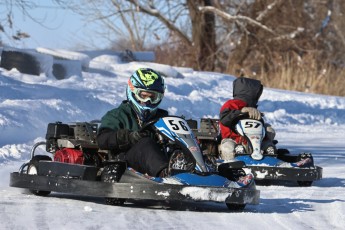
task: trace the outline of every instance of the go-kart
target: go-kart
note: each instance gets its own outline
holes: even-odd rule
[[[249,119],[248,114],[241,114],[231,123],[231,130],[244,137],[246,144],[240,144],[235,147],[235,156],[234,161],[242,161],[249,170],[250,168],[257,182],[278,181],[296,181],[301,186],[311,186],[314,181],[322,178],[322,168],[315,165],[312,154],[308,153],[291,154],[288,149],[280,149],[276,146],[278,142],[274,140],[273,144],[263,149],[262,144],[265,134],[264,119],[258,120]],[[219,119],[214,119],[202,118],[200,121],[200,127],[193,125],[193,131],[200,143],[202,150],[208,154],[215,157],[219,163],[224,161],[220,158],[219,147],[221,139],[219,129]]]
[[[231,168],[226,177],[213,169],[213,165],[203,155],[195,137],[186,120],[180,117],[170,116],[151,121],[144,125],[141,131],[150,130],[154,133],[154,138],[162,149],[162,153],[170,157],[178,151],[195,166],[187,171],[182,167],[176,167],[171,170],[170,176],[162,178],[149,176],[141,173],[128,166],[122,157],[124,153],[115,154],[109,151],[105,151],[98,148],[96,138],[98,126],[98,122],[78,122],[67,124],[59,122],[48,124],[46,141],[36,143],[32,148],[29,161],[21,166],[18,172],[10,173],[10,186],[27,189],[36,195],[46,196],[53,192],[68,193],[85,196],[104,197],[107,204],[122,205],[128,200],[155,200],[172,202],[177,201],[203,201],[223,203],[231,210],[243,210],[247,204],[258,204],[260,193],[256,188],[253,175],[244,173],[241,167],[235,164],[228,163],[223,165],[224,168]],[[171,166],[178,163],[170,159]]]

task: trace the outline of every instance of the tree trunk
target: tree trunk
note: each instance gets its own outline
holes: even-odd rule
[[[212,0],[187,0],[192,26],[192,38],[194,50],[194,56],[196,64],[197,69],[209,71],[213,71],[215,68],[216,51],[217,47],[216,45],[215,22],[215,17],[213,13],[209,12],[205,13],[201,13],[198,7],[201,6],[212,6]]]

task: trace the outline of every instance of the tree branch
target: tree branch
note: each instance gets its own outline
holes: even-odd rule
[[[240,21],[238,20],[244,21],[255,26],[259,27],[264,30],[274,35],[275,35],[275,32],[266,26],[251,18],[244,16],[239,15],[235,16],[233,16],[218,9],[214,7],[208,6],[204,7],[200,7],[199,9],[203,12],[212,12],[224,19],[228,21]]]
[[[263,18],[267,17],[267,15],[271,13],[274,8],[277,7],[283,3],[283,1],[281,0],[275,0],[274,2],[267,6],[265,10],[260,13],[256,19],[256,21],[262,21],[263,19]]]
[[[299,27],[294,31],[293,31],[290,33],[283,35],[278,36],[272,39],[269,39],[269,41],[276,41],[285,39],[290,40],[292,40],[298,35],[305,31],[305,29],[301,27]]]
[[[151,8],[147,8],[139,4],[137,0],[127,0],[127,1],[136,6],[138,10],[151,16],[155,17],[160,20],[163,24],[167,26],[167,28],[174,32],[187,44],[191,46],[192,44],[191,40],[180,30],[172,23],[166,18],[162,15],[155,9]]]

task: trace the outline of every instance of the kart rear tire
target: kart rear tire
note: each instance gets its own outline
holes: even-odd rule
[[[39,171],[38,165],[39,167],[39,161],[45,160],[46,161],[52,161],[52,160],[49,156],[43,155],[35,155],[30,161],[28,165],[27,174],[32,175],[37,175],[38,169]],[[39,196],[46,196],[50,194],[51,192],[52,191],[48,191],[32,190],[28,190],[33,194]]]
[[[277,155],[281,156],[282,155],[286,155],[290,153],[291,152],[287,149],[277,149]]]
[[[121,165],[119,164],[113,164],[105,166],[101,175],[101,179],[103,182],[112,183],[117,183],[120,179],[123,172],[123,169],[121,169]],[[122,206],[125,203],[126,199],[120,198],[105,198],[105,203],[108,205],[118,206]]]
[[[246,205],[247,204],[236,204],[226,203],[226,205],[230,211],[236,211],[240,212],[238,211],[243,211]]]
[[[312,185],[313,181],[297,181],[298,185],[302,187],[310,187]]]

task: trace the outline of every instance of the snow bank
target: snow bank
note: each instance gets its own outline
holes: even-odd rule
[[[51,49],[39,47],[40,48],[36,48],[37,52],[50,55],[57,59],[75,60],[80,61],[74,63],[78,63],[80,62],[81,64],[83,68],[87,69],[89,66],[90,57],[87,55],[82,53],[71,51],[64,50],[60,49]]]

